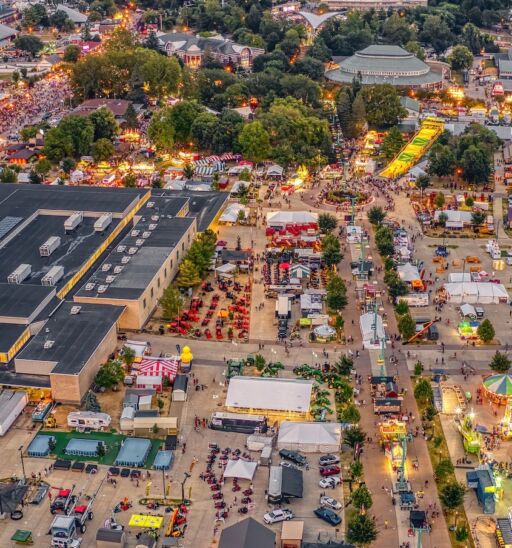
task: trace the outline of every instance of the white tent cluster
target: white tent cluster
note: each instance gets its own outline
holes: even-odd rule
[[[379,349],[381,344],[381,339],[385,338],[385,334],[382,317],[371,312],[369,312],[360,316],[360,327],[363,340],[363,345],[365,349]],[[376,329],[375,326],[375,320],[376,322]]]
[[[456,303],[491,304],[506,303],[510,303],[510,298],[504,285],[490,282],[462,282],[458,283],[447,283],[443,285],[445,289],[448,301]]]
[[[301,422],[283,421],[280,426],[278,438],[278,448],[306,452],[318,452],[327,453],[339,451],[341,442],[341,427],[339,423],[316,422]]]

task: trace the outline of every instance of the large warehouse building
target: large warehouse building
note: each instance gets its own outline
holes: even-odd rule
[[[193,193],[140,189],[101,189],[93,187],[55,187],[5,184],[0,186],[0,385],[51,388],[54,399],[65,402],[79,403],[88,389],[100,365],[115,348],[117,328],[141,329],[154,311],[162,293],[175,276],[180,262],[197,233],[205,230],[215,221],[224,206],[227,195],[223,193]]]

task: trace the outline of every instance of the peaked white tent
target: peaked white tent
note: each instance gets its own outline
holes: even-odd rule
[[[398,274],[401,280],[405,282],[411,282],[415,280],[420,280],[421,278],[419,273],[418,268],[410,263],[406,263],[403,265],[399,265],[397,268]]]
[[[224,473],[224,478],[235,478],[248,480],[252,480],[254,476],[257,467],[257,463],[240,459],[238,460],[228,460]]]
[[[244,212],[245,217],[247,217],[247,210],[244,205],[238,203],[234,203],[228,205],[220,217],[219,220],[220,223],[236,223],[238,219],[239,214],[240,210]]]
[[[465,282],[461,283],[447,283],[443,285],[445,289],[448,301],[456,303],[483,304],[487,304],[510,303],[510,298],[504,285],[488,282]]]
[[[277,445],[279,449],[297,450],[305,452],[335,452],[339,451],[341,442],[341,428],[339,423],[313,422],[301,422],[283,421],[280,426]]]
[[[380,340],[385,337],[385,333],[382,318],[380,315],[375,316],[375,313],[370,312],[360,316],[360,325],[363,341],[363,345],[365,349],[379,349],[381,344]],[[375,322],[376,317],[376,331],[374,326]],[[377,340],[374,340],[376,334]]]
[[[234,273],[237,269],[236,265],[230,264],[231,263],[226,263],[216,268],[215,269],[217,276],[222,277],[233,278],[234,274]]]
[[[287,225],[304,224],[310,224],[308,223],[316,224],[318,221],[318,214],[305,211],[278,211],[276,212],[268,212],[266,217],[267,225],[270,227],[276,227],[281,228]]]

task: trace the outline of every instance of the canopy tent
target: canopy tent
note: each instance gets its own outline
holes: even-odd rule
[[[172,380],[176,377],[179,366],[179,359],[177,356],[168,358],[153,357],[149,356],[142,359],[138,368],[137,369],[137,374],[144,376],[155,376],[166,377]]]
[[[379,349],[381,345],[381,339],[385,338],[385,334],[382,317],[380,315],[376,315],[372,312],[369,312],[360,316],[360,325],[363,341],[363,345],[365,349]],[[376,326],[375,323],[375,318],[376,320]]]
[[[506,374],[497,374],[487,377],[483,382],[483,386],[486,393],[490,398],[499,403],[505,403],[512,398],[512,375]]]
[[[250,187],[250,182],[242,181],[236,181],[233,185],[233,186],[230,192],[230,195],[235,195],[246,190]]]
[[[237,460],[233,460],[229,459],[227,463],[224,473],[224,478],[235,478],[248,480],[252,480],[254,476],[257,467],[257,463],[252,461],[246,461],[241,459]]]
[[[269,166],[266,170],[266,176],[269,177],[282,177],[284,172],[284,168],[276,164]]]
[[[278,437],[278,448],[306,452],[319,452],[326,453],[339,451],[341,442],[341,427],[339,423],[317,422],[301,422],[283,421],[280,427]]]
[[[451,283],[470,282],[472,281],[471,277],[471,273],[467,272],[464,273],[460,272],[453,272],[448,274],[448,282]]]
[[[452,223],[463,225],[464,224],[472,224],[472,211],[467,211],[451,210],[435,210],[434,218],[437,222],[441,213],[445,215],[447,224]]]
[[[143,341],[126,340],[122,346],[131,349],[134,353],[136,361],[140,361],[147,351],[149,350],[150,346],[147,342]]]
[[[490,282],[463,282],[459,283],[448,283],[444,284],[447,300],[456,303],[461,303],[465,302],[473,304],[477,303],[482,304],[488,304],[509,303],[510,299],[507,291],[504,285]]]
[[[410,283],[417,280],[421,280],[421,277],[418,268],[410,263],[406,263],[397,267],[398,274],[401,280],[405,282]]]
[[[309,266],[298,263],[291,266],[290,271],[290,276],[293,278],[301,279],[309,277],[311,273],[311,269]]]
[[[216,274],[220,277],[234,278],[233,277],[233,276],[237,269],[237,266],[233,264],[229,263],[226,263],[216,268],[215,269]]]
[[[460,310],[462,316],[466,316],[471,318],[474,319],[477,317],[475,308],[471,305],[466,303],[461,305]]]
[[[239,218],[240,211],[244,211],[244,218],[247,217],[247,210],[245,206],[241,204],[237,203],[233,203],[228,205],[220,217],[219,220],[220,223],[236,223]]]
[[[288,225],[308,224],[312,224],[316,225],[318,221],[318,214],[305,211],[278,211],[276,212],[268,212],[266,218],[268,228],[269,227],[284,227]]]

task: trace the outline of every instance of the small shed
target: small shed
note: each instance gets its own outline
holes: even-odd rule
[[[126,535],[124,530],[116,530],[108,528],[99,528],[96,534],[96,548],[113,548],[126,547]]]
[[[188,377],[189,376],[180,374],[175,377],[174,384],[173,383],[172,401],[186,401],[187,399]]]

